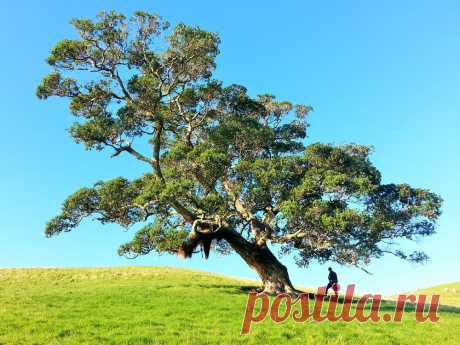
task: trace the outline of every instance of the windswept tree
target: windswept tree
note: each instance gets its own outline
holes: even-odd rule
[[[226,86],[212,78],[220,37],[196,27],[179,24],[172,29],[160,16],[138,11],[130,18],[115,12],[99,13],[96,20],[76,19],[71,22],[80,36],[76,39],[64,39],[56,44],[47,60],[53,71],[42,80],[37,90],[38,98],[45,99],[52,96],[68,98],[70,111],[78,120],[69,128],[70,135],[89,150],[110,151],[111,156],[130,155],[146,166],[145,174],[133,180],[119,177],[79,189],[65,200],[61,212],[46,225],[46,236],[52,236],[75,229],[83,218],[90,217],[105,223],[116,223],[127,228],[143,222],[131,242],[119,246],[119,254],[131,257],[157,252],[188,257],[201,250],[207,258],[211,249],[226,254],[235,251],[260,276],[266,293],[294,292],[287,270],[272,252],[275,247],[280,255],[292,254],[299,266],[306,267],[313,260],[365,267],[371,260],[389,253],[406,260],[421,262],[427,258],[423,252],[405,253],[396,246],[400,239],[412,240],[433,234],[435,223],[440,214],[441,198],[426,189],[413,188],[406,184],[382,184],[380,172],[369,161],[370,147],[353,144],[337,146],[315,143],[305,146],[309,106],[278,100],[269,94],[252,97],[242,85]]]

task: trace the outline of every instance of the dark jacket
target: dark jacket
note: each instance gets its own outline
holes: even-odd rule
[[[338,279],[337,275],[334,271],[330,271],[329,276],[328,275],[329,282],[334,283],[338,283]]]

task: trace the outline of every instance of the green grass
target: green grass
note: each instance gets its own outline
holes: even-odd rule
[[[439,323],[416,323],[413,312],[407,313],[402,323],[380,323],[308,322],[301,324],[294,323],[291,319],[281,324],[274,324],[269,320],[253,325],[250,335],[241,336],[240,331],[247,295],[251,282],[195,271],[166,268],[138,267],[134,268],[92,269],[0,269],[0,344],[182,344],[387,344],[460,344],[460,313],[454,309],[441,311]],[[389,311],[392,306],[388,303],[383,308]]]

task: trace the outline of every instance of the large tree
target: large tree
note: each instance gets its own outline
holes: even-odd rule
[[[406,184],[382,184],[380,172],[369,161],[370,147],[359,145],[305,144],[309,106],[280,101],[268,93],[252,98],[241,85],[226,86],[212,78],[219,42],[219,36],[196,27],[179,24],[172,29],[160,16],[138,11],[130,18],[115,12],[99,13],[96,20],[76,19],[71,22],[78,32],[78,38],[62,40],[56,44],[47,60],[53,70],[38,86],[37,94],[40,99],[56,96],[70,99],[70,112],[79,119],[69,128],[70,135],[89,150],[110,150],[112,157],[130,155],[146,166],[145,174],[134,180],[119,177],[80,189],[65,200],[61,212],[46,225],[46,235],[51,236],[74,229],[84,217],[92,217],[103,223],[117,223],[126,228],[144,222],[131,241],[120,246],[118,254],[133,257],[153,252],[176,254],[187,258],[200,249],[207,258],[211,249],[225,254],[234,251],[260,275],[266,293],[295,292],[286,269],[271,251],[276,246],[280,254],[293,254],[297,264],[305,268],[312,260],[331,261],[364,269],[370,260],[390,253],[403,259],[421,262],[427,258],[423,252],[404,253],[397,245],[400,239],[412,240],[433,234],[435,222],[440,214],[441,198],[426,189],[413,188]]]

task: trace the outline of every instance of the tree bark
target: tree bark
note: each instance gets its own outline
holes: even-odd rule
[[[258,273],[263,283],[263,292],[270,294],[276,294],[283,293],[296,294],[297,290],[292,286],[287,269],[275,256],[265,244],[261,246],[246,240],[237,232],[231,229],[222,229],[221,235],[223,239],[227,241],[230,245],[244,260],[250,267]]]

